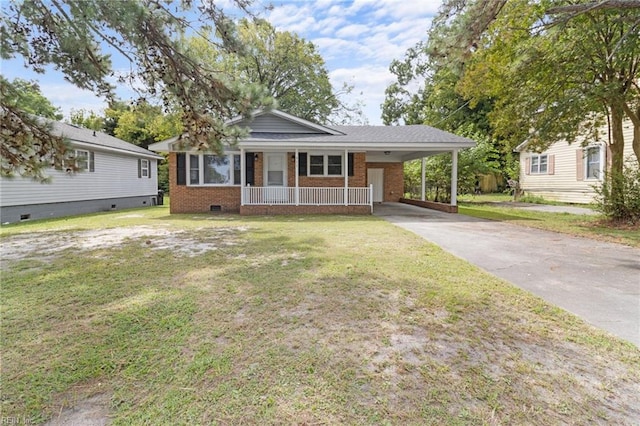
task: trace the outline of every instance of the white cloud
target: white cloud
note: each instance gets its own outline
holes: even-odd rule
[[[60,107],[64,116],[69,117],[72,110],[90,110],[99,113],[108,106],[105,100],[96,96],[90,91],[81,89],[69,83],[40,83],[40,87],[42,94],[56,106]]]

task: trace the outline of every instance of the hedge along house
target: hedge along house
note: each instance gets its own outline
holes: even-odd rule
[[[400,201],[404,193],[403,162],[445,152],[451,152],[454,160],[452,182],[454,195],[457,178],[457,150],[476,145],[473,141],[427,126],[325,126],[310,122],[277,110],[256,111],[250,121],[240,117],[231,120],[227,123],[249,128],[249,136],[239,141],[235,147],[225,147],[223,156],[184,147],[178,137],[151,145],[150,150],[169,153],[170,195],[170,208],[172,213],[219,212],[238,212],[245,215],[322,213],[367,214],[372,212],[374,203]],[[455,206],[455,195],[450,202]]]
[[[50,179],[50,183],[41,183],[25,177],[0,178],[0,221],[7,223],[128,208],[150,206],[157,204],[158,198],[157,161],[164,158],[147,150],[107,134],[59,122],[51,122],[51,130],[53,134],[65,137],[70,145],[72,160],[80,171],[73,173],[69,173],[51,168],[44,173]]]

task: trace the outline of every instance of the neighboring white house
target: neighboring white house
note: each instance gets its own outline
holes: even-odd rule
[[[51,178],[51,183],[41,183],[28,178],[19,177],[11,178],[0,178],[0,223],[11,223],[20,221],[127,208],[155,205],[157,201],[157,161],[164,158],[152,152],[106,134],[54,121],[52,130],[54,134],[66,136],[75,152],[76,164],[80,171],[75,173],[69,173],[52,169],[45,173]]]
[[[527,151],[527,141],[521,144],[514,150],[520,153],[520,188],[526,194],[537,196],[550,200],[573,203],[590,203],[594,201],[595,191],[594,187],[601,183],[610,161],[610,153],[605,140],[594,140],[584,147],[577,143],[569,144],[565,141],[555,142],[545,151],[539,153]],[[635,161],[635,155],[632,148],[633,127],[630,122],[625,122],[623,126],[625,143],[624,156],[626,160]],[[604,127],[602,134],[606,137],[608,130]]]

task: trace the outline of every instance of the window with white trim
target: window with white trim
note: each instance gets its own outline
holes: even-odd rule
[[[585,179],[601,179],[603,175],[602,171],[603,161],[602,155],[603,151],[601,146],[594,146],[585,148],[585,169]]]
[[[343,176],[344,159],[344,155],[322,154],[309,154],[308,169],[308,176]]]
[[[548,154],[541,154],[539,155],[531,155],[530,160],[530,174],[546,174],[548,171]]]
[[[150,168],[150,161],[146,159],[141,159],[140,162],[140,176],[146,178],[150,177],[149,176]]]
[[[240,171],[241,165],[240,154],[229,154],[221,156],[210,154],[190,154],[188,164],[189,185],[196,186],[220,186],[241,185],[241,175]]]
[[[76,149],[68,153],[65,162],[65,167],[72,167],[80,171],[93,171],[92,160],[93,162],[93,157],[91,152],[87,150]]]

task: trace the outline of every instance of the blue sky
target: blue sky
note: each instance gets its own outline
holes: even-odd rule
[[[440,5],[440,0],[363,0],[347,1],[325,0],[292,1],[282,0],[256,0],[253,9],[259,12],[264,5],[273,4],[273,9],[260,12],[262,16],[271,22],[277,29],[291,31],[316,44],[326,63],[330,78],[335,87],[340,87],[344,81],[355,87],[351,99],[344,99],[349,103],[360,99],[364,104],[364,112],[370,124],[381,124],[380,104],[384,101],[384,90],[394,79],[388,70],[391,61],[403,57],[406,50],[419,41],[426,39],[427,30]],[[18,77],[37,80],[45,96],[62,109],[66,117],[72,109],[90,109],[100,112],[105,106],[104,101],[65,82],[61,74],[52,70],[44,75],[38,75],[30,72],[22,67],[22,59],[2,62],[2,74],[8,78]],[[131,92],[122,87],[118,92],[121,97],[133,96]]]

